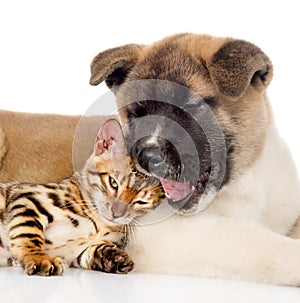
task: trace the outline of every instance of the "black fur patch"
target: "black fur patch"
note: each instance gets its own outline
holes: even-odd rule
[[[77,228],[79,225],[79,221],[77,219],[73,218],[70,216],[68,216],[68,218],[72,224],[73,226]]]
[[[36,227],[38,230],[43,231],[43,227],[41,223],[36,220],[29,220],[18,224],[11,227],[10,231],[11,231],[20,227]]]
[[[50,214],[41,204],[38,200],[33,197],[27,197],[27,199],[31,201],[36,207],[41,214],[47,217],[48,222],[49,224],[53,222],[54,218],[53,219],[53,215]]]
[[[54,193],[48,193],[48,198],[52,200],[53,201],[53,205],[59,208],[62,208],[63,206],[60,200],[58,195]]]

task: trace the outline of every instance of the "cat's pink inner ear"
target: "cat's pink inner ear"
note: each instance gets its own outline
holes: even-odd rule
[[[98,134],[96,139],[95,150],[95,154],[96,156],[101,155],[107,151],[122,152],[126,149],[126,146],[122,131],[121,126],[117,120],[112,119],[107,121],[106,121],[101,128]]]

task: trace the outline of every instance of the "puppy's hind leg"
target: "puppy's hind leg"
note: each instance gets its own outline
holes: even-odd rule
[[[2,165],[5,155],[7,151],[5,143],[5,135],[2,129],[0,127],[0,171],[2,166]]]

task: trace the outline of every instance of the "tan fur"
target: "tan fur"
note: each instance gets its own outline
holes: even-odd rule
[[[207,67],[210,75],[211,82],[207,79],[202,80],[196,77],[190,83],[189,88],[203,96],[219,96],[222,101],[217,103],[216,110],[216,115],[223,128],[231,130],[235,136],[236,142],[235,146],[243,148],[243,155],[236,153],[234,162],[236,175],[240,174],[256,160],[260,154],[264,145],[266,130],[272,118],[272,114],[270,108],[269,103],[264,91],[272,79],[272,64],[268,57],[258,48],[252,44],[244,41],[231,38],[213,37],[206,35],[191,35],[189,34],[177,41],[178,47],[204,63]],[[213,60],[214,57],[227,42],[235,43],[231,48],[240,55],[234,62],[230,62],[230,56],[226,57],[223,62],[217,64]],[[270,68],[265,84],[255,88],[249,85],[250,80],[254,73],[266,68],[266,64]],[[240,125],[233,123],[232,117],[236,118]],[[234,66],[221,67],[221,63]],[[224,83],[224,87],[220,89],[220,83]],[[203,81],[207,85],[203,89]],[[230,91],[236,92],[231,96]],[[226,91],[227,87],[229,91],[227,95]],[[244,84],[241,83],[243,78]],[[249,149],[245,149],[248,145]]]
[[[94,117],[85,118],[80,128],[77,140],[81,142],[83,148],[76,149],[74,155],[72,155],[72,148],[75,132],[81,118],[80,116],[68,116],[48,114],[36,114],[12,112],[2,110],[0,113],[0,165],[0,182],[20,181],[21,182],[57,182],[66,177],[71,175],[73,171],[73,165],[72,156],[77,169],[81,169],[91,152],[96,132],[106,117]],[[5,134],[5,143],[3,134]]]

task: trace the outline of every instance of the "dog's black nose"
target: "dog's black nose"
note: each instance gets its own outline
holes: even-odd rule
[[[140,150],[139,150],[137,154],[137,158],[138,162],[142,168],[149,172],[154,172],[161,169],[164,164],[165,160],[165,155],[163,151],[156,147],[146,147]]]
[[[173,180],[177,179],[181,172],[181,166],[180,157],[178,152],[175,146],[170,142],[164,138],[158,136],[154,139],[150,137],[144,137],[136,141],[129,150],[134,162],[137,166],[137,168],[141,168],[148,173],[162,179],[168,179]]]

